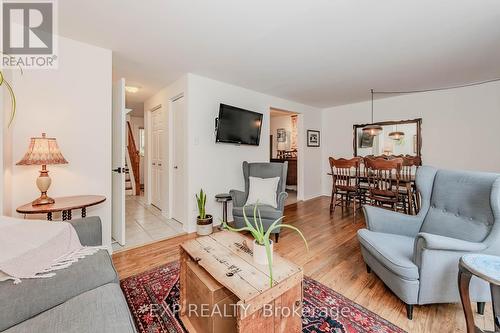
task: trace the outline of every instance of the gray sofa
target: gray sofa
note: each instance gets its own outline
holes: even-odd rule
[[[231,190],[230,193],[233,203],[233,210],[232,210],[235,226],[239,228],[246,226],[243,215],[243,208],[247,200],[249,192],[249,177],[269,178],[280,177],[277,189],[277,209],[268,205],[258,205],[260,211],[263,224],[265,231],[274,221],[283,216],[285,202],[288,195],[285,190],[288,167],[288,162],[280,163],[249,163],[245,160],[242,165],[245,184],[245,191]],[[254,205],[248,205],[245,212],[248,218],[253,218]],[[275,237],[275,241],[278,242],[280,229],[278,228],[273,231]]]
[[[425,166],[418,169],[416,181],[422,200],[421,210],[415,217],[370,206],[364,206],[367,228],[358,231],[362,254],[367,265],[368,271],[373,270],[378,276],[407,306],[407,316],[412,319],[413,304],[448,303],[460,302],[457,280],[459,257],[470,252],[500,255],[500,175],[488,173],[441,170]],[[470,288],[471,300],[478,302],[478,312],[484,309],[484,302],[490,300],[489,285],[485,282],[473,277]]]
[[[53,278],[33,279],[23,279],[22,283],[15,285],[10,281],[0,282],[0,331],[8,333],[25,333],[29,332],[46,333],[61,332],[65,333],[106,332],[114,332],[119,333],[136,332],[134,323],[119,284],[119,280],[111,259],[107,251],[101,250],[97,253],[80,260],[69,267],[59,271]],[[101,221],[97,216],[70,221],[74,226],[83,245],[92,246],[101,245]]]

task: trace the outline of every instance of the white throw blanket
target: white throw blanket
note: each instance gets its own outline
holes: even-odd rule
[[[33,220],[24,220],[6,217],[0,217],[0,281],[12,279],[15,284],[20,283],[22,278],[46,278],[56,275],[53,271],[66,268],[83,257],[93,254],[102,247],[82,247],[76,232],[71,224],[64,222],[52,222]]]

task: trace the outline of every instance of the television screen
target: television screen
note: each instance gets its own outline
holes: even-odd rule
[[[263,115],[262,114],[223,104],[220,104],[216,138],[216,142],[232,143],[248,145],[259,145],[261,128]]]

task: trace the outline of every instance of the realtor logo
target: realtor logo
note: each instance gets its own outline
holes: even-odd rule
[[[48,68],[55,68],[55,62],[57,58],[55,55],[55,5],[54,1],[39,1],[35,2],[13,1],[4,1],[2,3],[2,63],[3,67]]]

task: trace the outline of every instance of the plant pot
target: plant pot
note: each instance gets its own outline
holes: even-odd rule
[[[261,265],[268,265],[268,259],[265,246],[258,244],[254,239],[253,244],[253,259],[254,263]],[[271,256],[271,261],[273,261],[273,241],[269,240],[270,244]]]
[[[204,219],[197,218],[197,234],[201,236],[204,236],[212,234],[213,230],[213,220],[212,216],[207,214],[205,219],[204,217]]]

